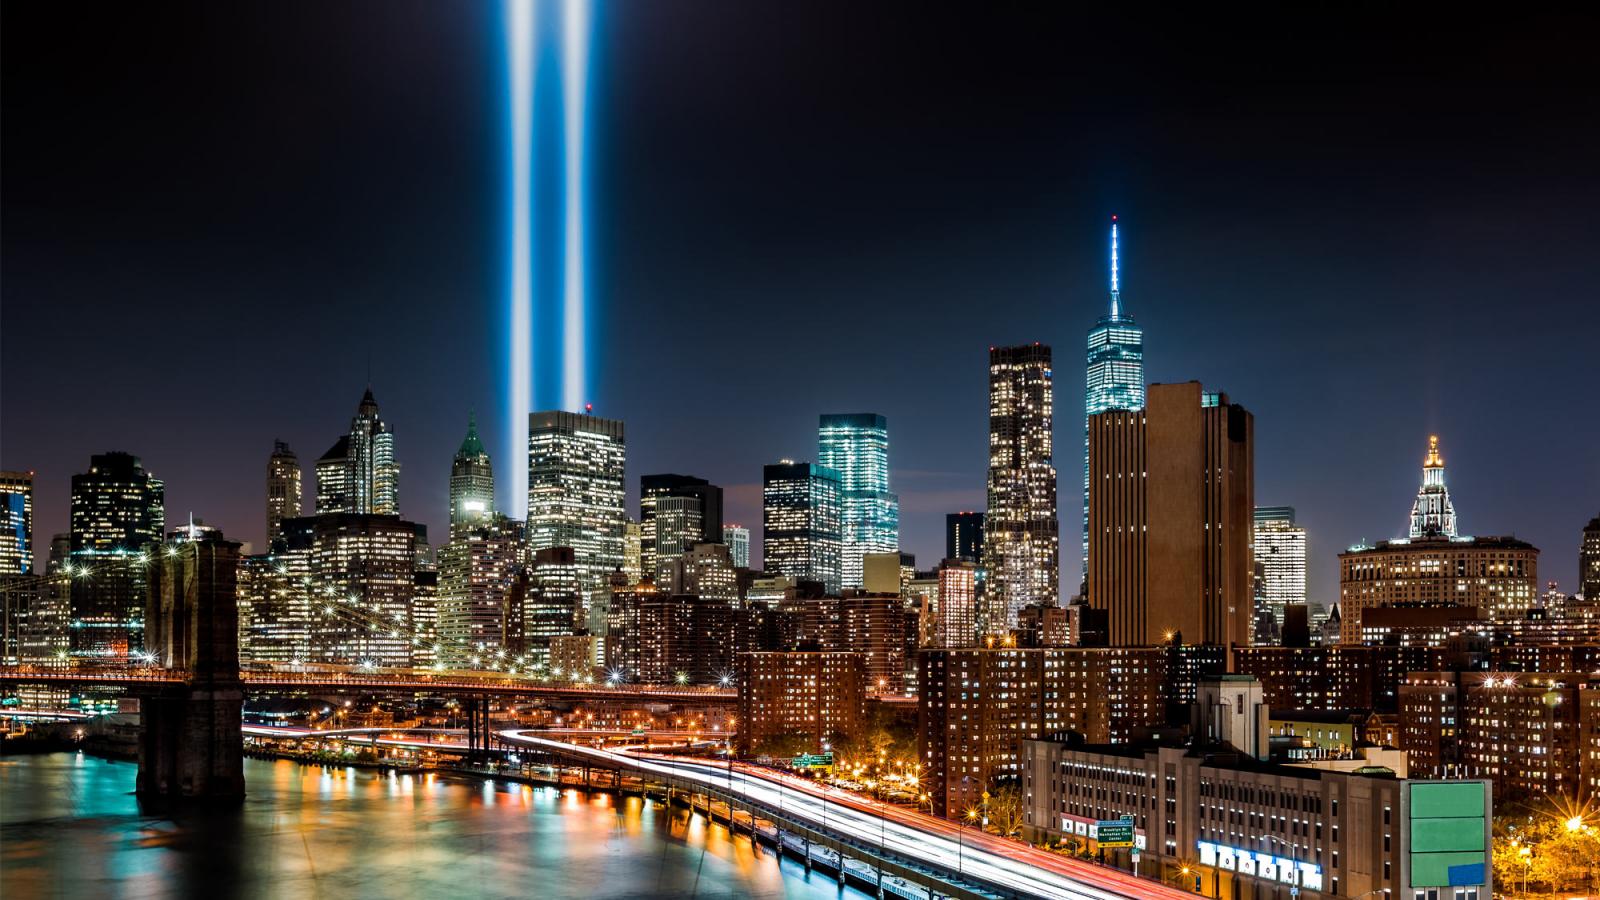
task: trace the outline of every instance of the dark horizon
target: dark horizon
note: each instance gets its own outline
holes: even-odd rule
[[[1580,529],[1600,511],[1600,418],[1594,344],[1600,329],[1600,101],[1586,84],[1593,18],[1526,15],[1490,23],[1386,16],[1381,27],[1328,14],[1142,19],[846,5],[728,6],[683,2],[601,7],[595,17],[591,138],[595,412],[627,422],[631,514],[640,474],[683,471],[724,486],[728,520],[752,527],[752,556],[760,557],[760,466],[780,458],[815,459],[817,415],[842,410],[885,414],[905,547],[926,569],[942,556],[945,513],[984,507],[986,348],[1038,340],[1053,346],[1064,597],[1077,590],[1084,334],[1105,309],[1107,223],[1120,216],[1123,302],[1144,329],[1148,382],[1203,381],[1256,415],[1256,502],[1294,507],[1311,540],[1310,599],[1336,600],[1338,550],[1403,534],[1429,434],[1439,434],[1463,534],[1515,534],[1541,548],[1540,578],[1574,591]],[[306,471],[345,428],[368,381],[397,436],[401,510],[442,542],[449,463],[473,408],[504,487],[504,51],[499,5],[445,7],[417,2],[371,7],[107,7],[88,17],[47,3],[5,6],[0,241],[0,467],[36,471],[35,550],[66,529],[69,479],[97,452],[126,449],[167,482],[169,521],[195,516],[261,548],[266,460],[275,438],[290,443]]]

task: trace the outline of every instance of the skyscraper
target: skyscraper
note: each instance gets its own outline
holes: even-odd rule
[[[821,583],[827,593],[837,594],[841,588],[839,500],[839,475],[834,470],[819,465],[786,461],[763,466],[763,548],[764,568],[768,572]]]
[[[348,433],[340,438],[317,462],[317,513],[340,513],[398,515],[398,476],[400,468],[395,457],[394,432],[381,418],[372,391],[368,387],[359,405]]]
[[[530,553],[554,547],[572,547],[581,576],[586,608],[595,603],[607,588],[609,576],[624,564],[625,498],[625,470],[626,456],[624,426],[621,421],[562,411],[549,411],[530,414],[527,541]]]
[[[1100,318],[1088,333],[1086,363],[1083,535],[1082,548],[1085,584],[1089,583],[1089,417],[1111,410],[1141,410],[1145,402],[1142,331],[1121,304],[1117,223],[1114,215],[1111,230],[1109,314]]]
[[[164,484],[146,472],[139,458],[126,453],[114,452],[92,456],[90,470],[72,477],[70,518],[71,540],[70,652],[77,657],[124,657],[139,652],[143,646],[147,547],[162,540],[164,525]]]
[[[1600,515],[1590,520],[1583,532],[1579,556],[1579,589],[1585,600],[1591,603],[1600,602]]]
[[[722,542],[728,546],[733,565],[737,568],[743,568],[748,569],[750,565],[749,551],[750,547],[750,528],[735,524],[724,525]]]
[[[138,552],[162,540],[164,525],[164,483],[146,472],[139,458],[126,453],[111,452],[92,456],[89,472],[73,475],[71,489],[70,525],[73,551]]]
[[[1413,539],[1423,537],[1442,537],[1453,538],[1457,536],[1456,515],[1444,479],[1444,464],[1438,452],[1438,436],[1430,436],[1428,453],[1424,460],[1423,479],[1411,511],[1409,537]]]
[[[667,497],[685,498],[693,501],[692,506],[678,503],[674,507],[680,515],[690,515],[698,521],[698,532],[679,549],[684,549],[696,542],[717,542],[721,541],[723,497],[722,489],[699,477],[670,473],[640,476],[640,530],[641,568],[644,576],[657,579],[663,564],[658,560],[657,507],[660,500]]]
[[[470,415],[467,432],[452,461],[450,480],[450,539],[453,541],[477,527],[492,522],[495,510],[494,493],[494,477],[491,461],[476,431],[475,416]]]
[[[1015,623],[1017,611],[1031,603],[1054,604],[1059,596],[1059,532],[1055,469],[1053,465],[1053,399],[1051,351],[1047,345],[1036,344],[990,349],[989,456],[983,563],[988,581],[982,627],[994,633]]]
[[[888,435],[886,417],[872,413],[824,414],[819,419],[818,464],[840,473],[841,582],[843,587],[858,588],[862,586],[862,558],[865,554],[895,552],[899,549],[899,498],[889,490]]]
[[[274,441],[274,449],[268,460],[266,490],[266,541],[269,546],[280,537],[280,524],[283,519],[301,516],[302,505],[302,472],[296,455],[284,441]]]
[[[315,517],[311,561],[313,582],[321,591],[309,630],[310,649],[314,661],[340,663],[367,662],[382,666],[408,666],[412,660],[416,556],[417,542],[426,538],[422,526],[391,515],[330,514]]]
[[[33,573],[32,517],[33,511],[33,472],[0,471],[0,576]]]
[[[961,559],[979,563],[983,556],[983,534],[985,513],[980,512],[965,511],[946,515],[946,548],[945,559]]]
[[[689,552],[696,544],[704,542],[703,506],[698,497],[667,495],[656,498],[655,511],[651,524],[654,535],[654,549],[655,571],[646,573],[660,583],[675,562]]]
[[[1281,630],[1284,623],[1284,609],[1288,604],[1306,604],[1307,564],[1308,552],[1306,530],[1295,523],[1295,513],[1293,507],[1257,507],[1254,511],[1254,558],[1259,569],[1262,584],[1260,593],[1264,609],[1270,613],[1277,629]]]
[[[1253,415],[1221,393],[1205,392],[1198,382],[1150,386],[1145,410],[1101,412],[1090,419],[1090,554],[1088,602],[1095,609],[1107,611],[1111,646],[1154,646],[1180,633],[1185,644],[1243,645],[1249,642],[1253,612]]]
[[[471,666],[471,659],[503,649],[503,625],[510,594],[522,567],[521,524],[504,517],[496,517],[486,522],[464,528],[440,550],[436,632],[441,661],[451,665]]]

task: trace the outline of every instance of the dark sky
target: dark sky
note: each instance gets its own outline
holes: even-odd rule
[[[1119,19],[907,4],[702,2],[603,3],[596,14],[591,142],[596,412],[627,420],[631,470],[698,473],[730,488],[730,516],[758,527],[760,465],[780,457],[813,458],[818,412],[873,410],[888,416],[905,546],[927,565],[941,556],[943,513],[984,505],[986,347],[1039,340],[1055,346],[1064,582],[1077,585],[1083,335],[1105,304],[1105,223],[1122,217],[1125,303],[1144,327],[1149,381],[1203,380],[1256,414],[1258,502],[1295,506],[1313,541],[1312,598],[1334,598],[1338,549],[1402,532],[1429,431],[1440,433],[1464,532],[1517,534],[1543,548],[1541,575],[1573,589],[1579,531],[1600,505],[1600,96],[1590,86],[1597,21],[1526,16],[1345,19],[1332,12],[1183,19],[1149,10]],[[106,448],[135,452],[168,483],[169,517],[193,513],[247,541],[263,537],[263,468],[274,437],[288,440],[308,464],[346,427],[368,376],[398,439],[403,511],[443,534],[449,459],[475,406],[491,450],[504,444],[504,58],[499,6],[422,2],[94,5],[10,1],[3,8],[3,146],[0,219],[0,466],[38,470],[38,540],[65,528],[69,476]]]

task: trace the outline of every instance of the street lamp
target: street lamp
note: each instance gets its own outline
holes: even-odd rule
[[[977,819],[978,813],[976,809],[969,807],[965,812],[963,819],[959,825],[958,830],[958,878],[962,873],[964,850],[964,832],[967,825]]]

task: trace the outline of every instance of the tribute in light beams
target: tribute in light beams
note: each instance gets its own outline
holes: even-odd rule
[[[561,0],[559,37],[562,150],[559,174],[554,166],[554,154],[538,154],[535,81],[540,51],[538,18],[558,11],[554,4],[541,7],[539,0],[506,0],[506,16],[510,117],[510,179],[509,378],[506,457],[511,462],[507,508],[518,518],[526,517],[528,414],[551,405],[574,412],[588,408],[587,357],[586,127],[592,17],[589,0]],[[553,283],[536,276],[538,270],[553,271],[556,257],[555,228],[540,229],[539,223],[560,224],[561,296],[559,309],[555,306]],[[538,201],[542,184],[553,198],[560,177],[561,215],[545,214]],[[554,96],[546,93],[543,107],[553,109]],[[543,244],[535,238],[539,230],[550,234]],[[540,157],[551,160],[541,169]],[[544,362],[536,369],[536,356]]]
[[[533,382],[532,338],[533,303],[532,286],[533,89],[535,16],[533,0],[509,0],[507,7],[508,67],[509,80],[511,164],[510,293],[509,340],[510,377],[506,461],[501,470],[510,472],[510,508],[517,518],[526,518],[527,468],[521,461],[527,452],[528,414],[532,410]]]
[[[562,407],[573,412],[583,409],[587,398],[585,341],[585,205],[586,199],[584,161],[590,30],[590,9],[588,0],[564,0],[562,11],[562,85],[563,93],[564,169],[563,366]]]

